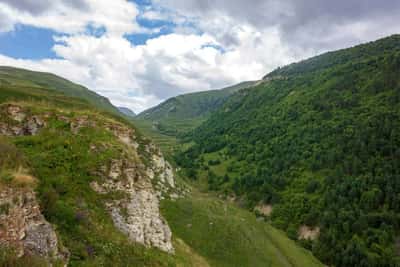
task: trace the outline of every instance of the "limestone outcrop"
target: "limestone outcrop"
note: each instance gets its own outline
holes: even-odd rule
[[[159,209],[159,203],[161,199],[167,197],[176,198],[183,193],[176,184],[172,167],[164,158],[160,150],[148,140],[140,136],[134,128],[116,120],[104,117],[98,117],[94,114],[86,113],[72,115],[60,110],[53,110],[40,114],[33,114],[30,108],[13,104],[0,105],[3,116],[0,120],[0,135],[15,136],[40,134],[41,129],[45,127],[53,119],[65,122],[73,135],[79,135],[84,128],[99,128],[109,131],[116,139],[110,139],[110,143],[94,144],[90,146],[91,153],[101,153],[117,142],[120,152],[106,164],[91,172],[98,179],[90,184],[91,188],[99,194],[116,194],[118,198],[105,198],[104,204],[112,219],[115,226],[131,240],[149,247],[154,247],[169,253],[174,253],[172,242],[172,234],[167,222],[162,216]],[[19,254],[30,253],[52,259],[66,259],[67,255],[59,250],[56,234],[52,226],[42,216],[33,191],[16,192],[8,190],[2,192],[0,203],[12,207],[0,216],[0,222],[4,221],[3,226],[0,230],[0,242],[9,243],[15,245]],[[22,200],[11,205],[8,200],[13,199],[19,193],[23,199],[29,199],[25,207]]]
[[[118,192],[122,193],[126,196],[118,200],[106,202],[106,205],[116,227],[133,241],[144,245],[148,247],[156,247],[163,251],[170,253],[174,253],[174,249],[172,243],[172,234],[167,222],[160,213],[159,207],[159,203],[162,193],[168,193],[170,189],[175,188],[174,178],[171,166],[166,162],[161,153],[150,143],[146,145],[145,149],[147,153],[153,154],[151,162],[146,165],[139,160],[140,156],[137,152],[138,145],[133,135],[133,131],[120,126],[111,125],[107,128],[114,133],[125,146],[126,151],[123,155],[122,159],[114,159],[110,161],[109,165],[104,167],[100,172],[101,182],[91,182],[91,188],[100,194],[104,194],[112,192]]]
[[[39,130],[45,126],[45,121],[41,117],[33,115],[29,115],[21,106],[10,104],[0,107],[6,111],[1,113],[7,116],[2,119],[8,122],[0,121],[0,135],[13,136],[32,135],[36,135],[39,131]]]
[[[16,250],[18,256],[31,255],[40,256],[51,261],[60,261],[67,262],[69,254],[66,249],[60,250],[60,245],[55,231],[51,224],[46,221],[40,210],[35,194],[32,189],[26,188],[15,188],[2,186],[0,189],[0,246],[10,247]]]

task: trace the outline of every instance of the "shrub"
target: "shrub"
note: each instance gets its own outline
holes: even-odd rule
[[[0,174],[0,183],[6,184],[10,184],[13,180],[14,178],[12,174],[10,173],[12,172],[6,171],[2,171]]]

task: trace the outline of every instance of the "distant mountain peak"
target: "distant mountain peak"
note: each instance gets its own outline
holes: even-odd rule
[[[120,112],[130,117],[135,117],[136,115],[136,113],[130,109],[126,107],[117,107]]]

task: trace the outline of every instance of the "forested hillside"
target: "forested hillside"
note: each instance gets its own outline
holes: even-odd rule
[[[241,90],[235,94],[205,122],[186,137],[186,142],[195,142],[191,147],[176,155],[176,161],[183,167],[186,174],[194,179],[207,180],[209,188],[233,196],[249,208],[262,204],[272,208],[269,218],[275,226],[285,230],[292,239],[301,239],[300,229],[316,229],[316,237],[300,241],[326,264],[338,266],[399,266],[400,194],[400,36],[396,35],[352,48],[329,53],[278,69],[264,77],[264,82],[250,89]]]
[[[173,136],[177,136],[191,130],[199,125],[214,111],[221,107],[228,97],[239,90],[245,88],[252,86],[255,82],[242,82],[242,83],[222,89],[188,94],[178,96],[169,99],[157,106],[142,112],[136,118],[143,126],[143,122],[147,123],[153,127],[153,129],[162,134]]]
[[[164,158],[159,149],[126,119],[91,104],[84,98],[68,96],[75,93],[73,84],[65,80],[66,87],[59,87],[60,78],[49,74],[34,73],[38,85],[32,82],[29,71],[8,69],[0,73],[0,266],[132,266],[199,266],[259,266],[282,267],[323,266],[309,251],[300,247],[278,230],[257,220],[254,214],[208,195],[199,193],[176,177],[172,167]]]

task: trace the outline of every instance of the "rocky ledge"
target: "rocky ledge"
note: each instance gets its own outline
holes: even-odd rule
[[[113,159],[94,173],[99,179],[91,184],[91,188],[99,194],[116,193],[124,197],[111,200],[105,200],[105,205],[116,227],[134,242],[159,249],[168,253],[174,253],[172,242],[172,234],[167,222],[162,216],[159,209],[159,201],[165,197],[175,198],[182,194],[175,184],[174,174],[171,166],[164,158],[160,150],[143,137],[139,137],[135,129],[115,120],[104,117],[99,117],[89,113],[80,115],[71,116],[64,112],[52,111],[40,114],[31,114],[31,109],[15,104],[0,105],[1,112],[4,116],[0,120],[0,135],[16,136],[40,134],[40,129],[45,128],[50,117],[68,123],[73,134],[79,135],[81,129],[99,127],[112,133],[124,149],[118,157]],[[52,227],[41,214],[33,192],[15,192],[10,190],[2,192],[2,200],[5,205],[16,195],[21,195],[22,199],[29,199],[27,206],[21,208],[22,202],[15,202],[7,214],[3,214],[0,221],[3,225],[3,230],[0,234],[0,242],[11,243],[17,246],[20,256],[24,253],[31,253],[49,258],[66,258],[65,253],[58,250],[57,237]],[[99,149],[94,143],[90,148],[94,154]]]
[[[139,160],[140,157],[137,150],[139,146],[133,134],[133,130],[120,125],[109,125],[108,129],[117,137],[121,143],[125,145],[125,151],[120,159],[112,159],[108,166],[104,166],[99,174],[102,182],[91,182],[91,188],[100,194],[105,194],[113,192],[121,192],[126,196],[121,199],[107,202],[106,205],[116,227],[133,241],[144,245],[148,247],[155,247],[168,253],[174,253],[174,249],[171,240],[172,234],[167,222],[160,213],[159,206],[159,201],[163,194],[168,194],[175,189],[174,177],[171,166],[166,162],[161,153],[157,148],[150,143],[146,145],[145,150],[151,156],[151,161],[147,166]]]
[[[6,122],[0,122],[0,135],[13,136],[32,135],[36,135],[40,129],[45,126],[45,121],[38,116],[30,115],[24,111],[22,107],[12,104],[6,105],[0,108],[4,109],[2,113],[7,115],[7,118],[2,119],[10,119]]]
[[[51,224],[46,221],[40,210],[35,194],[32,189],[26,188],[15,188],[2,186],[0,189],[0,246],[4,246],[12,248],[16,250],[18,256],[29,255],[41,256],[51,261],[57,261],[68,262],[69,252],[65,249],[60,249],[61,245],[59,243],[54,229]]]

